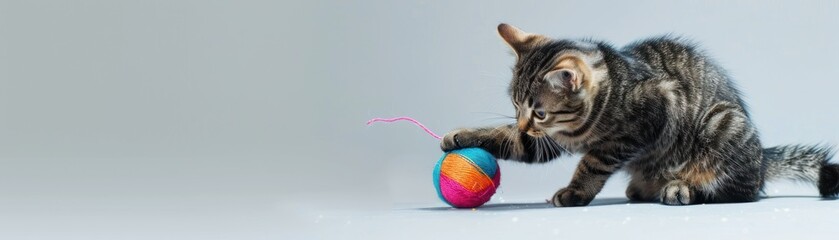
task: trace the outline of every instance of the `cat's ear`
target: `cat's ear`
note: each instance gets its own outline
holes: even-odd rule
[[[567,90],[576,93],[584,89],[590,90],[600,82],[606,74],[605,69],[601,67],[599,68],[592,66],[603,61],[602,57],[594,56],[571,52],[562,55],[558,57],[558,61],[551,71],[547,73],[544,77],[551,87],[557,90]]]
[[[575,92],[579,91],[583,83],[582,78],[576,69],[567,68],[563,68],[549,72],[544,76],[545,80],[553,87],[556,89],[566,89]]]
[[[512,49],[518,56],[523,52],[528,50],[534,46],[538,43],[547,39],[547,38],[541,35],[529,33],[525,32],[518,28],[508,24],[502,23],[497,26],[498,32],[501,37]]]

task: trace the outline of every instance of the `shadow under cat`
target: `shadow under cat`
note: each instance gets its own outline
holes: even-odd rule
[[[494,203],[486,204],[478,208],[479,211],[510,211],[521,210],[546,209],[557,208],[548,202],[538,202],[534,203]],[[585,207],[593,207],[614,205],[635,204],[651,204],[662,205],[658,202],[640,202],[632,201],[626,198],[614,197],[612,198],[596,198],[588,205]],[[825,200],[833,200],[837,198],[827,198],[829,199],[813,196],[763,196],[762,199],[794,198],[801,198]],[[416,208],[416,210],[437,211],[443,211],[472,210],[470,209],[460,209],[449,207],[426,207],[424,208]],[[745,204],[743,203],[717,203],[720,204]]]

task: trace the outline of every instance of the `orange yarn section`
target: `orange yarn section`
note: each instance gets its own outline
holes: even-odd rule
[[[472,161],[465,157],[458,154],[448,154],[443,161],[441,165],[440,172],[447,177],[455,181],[465,188],[473,192],[480,191],[490,187],[494,187],[494,184],[489,176],[488,176],[477,166],[472,163]]]

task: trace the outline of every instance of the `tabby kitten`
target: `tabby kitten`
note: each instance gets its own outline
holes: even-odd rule
[[[816,183],[822,197],[835,197],[839,191],[839,165],[828,162],[833,152],[830,147],[793,145],[763,148],[740,94],[722,68],[694,46],[677,38],[663,37],[640,41],[619,49],[602,42],[587,40],[579,41],[551,39],[541,35],[528,33],[507,24],[500,24],[497,31],[517,56],[509,92],[517,113],[517,124],[494,127],[456,130],[445,135],[440,146],[445,151],[469,147],[482,147],[498,158],[529,163],[543,163],[559,157],[563,153],[584,153],[569,185],[555,193],[551,201],[556,206],[581,206],[589,204],[610,176],[618,170],[625,170],[632,176],[625,194],[633,201],[657,201],[669,205],[757,201],[765,181],[783,178]]]

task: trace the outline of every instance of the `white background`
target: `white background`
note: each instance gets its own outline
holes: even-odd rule
[[[539,236],[646,236],[704,238],[706,234],[722,238],[820,236],[834,232],[837,202],[819,200],[814,186],[774,184],[767,187],[768,196],[798,196],[766,199],[758,203],[672,207],[650,204],[624,204],[625,175],[615,176],[590,208],[549,209],[543,201],[568,182],[578,156],[567,156],[544,166],[502,162],[502,187],[485,209],[452,211],[437,199],[431,184],[431,170],[440,153],[437,142],[406,122],[368,127],[363,123],[372,117],[413,116],[441,134],[458,127],[482,126],[510,122],[501,116],[514,114],[505,92],[514,58],[494,30],[503,21],[529,31],[559,38],[594,37],[620,46],[647,37],[671,33],[692,39],[723,65],[740,85],[765,144],[839,142],[835,94],[839,79],[838,4],[809,1],[714,1],[705,3],[583,1],[296,1],[0,1],[0,239],[326,239],[459,237],[532,238]]]

